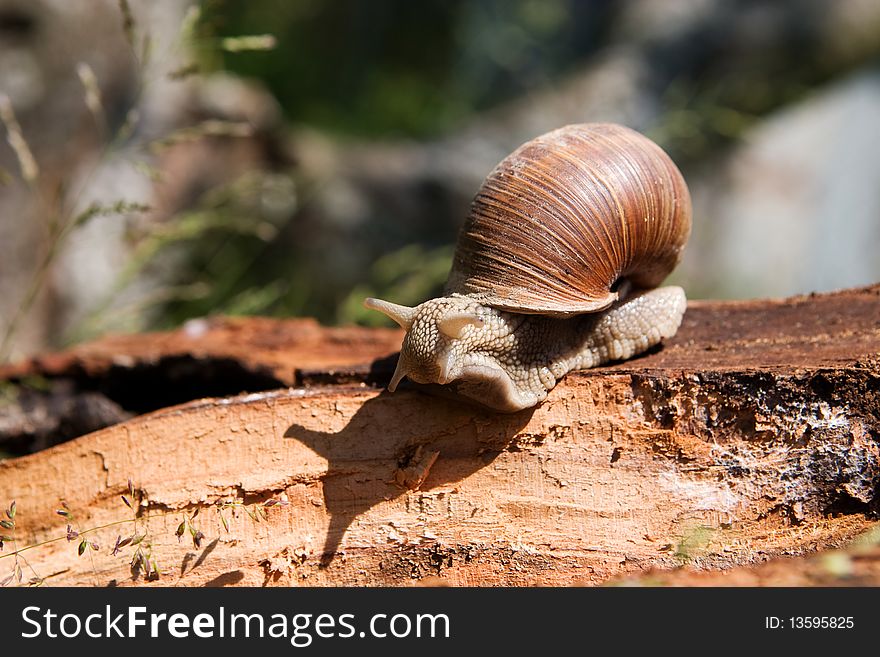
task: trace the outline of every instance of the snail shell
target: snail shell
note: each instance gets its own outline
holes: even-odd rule
[[[471,295],[486,305],[513,312],[565,316],[607,309],[618,297],[615,286],[624,278],[637,288],[657,287],[679,262],[691,228],[691,201],[685,181],[672,160],[654,142],[629,128],[613,124],[593,123],[566,126],[527,142],[502,161],[486,179],[476,197],[460,234],[446,292]]]

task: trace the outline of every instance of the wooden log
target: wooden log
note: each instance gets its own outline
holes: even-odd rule
[[[692,303],[677,337],[641,358],[567,376],[540,407],[510,415],[496,414],[411,386],[392,395],[366,383],[390,374],[393,357],[357,364],[339,348],[328,350],[341,366],[284,358],[269,348],[267,362],[284,363],[294,387],[195,401],[149,413],[34,454],[0,461],[0,502],[17,500],[15,543],[7,539],[4,551],[61,538],[20,554],[23,577],[70,585],[403,585],[419,581],[474,585],[552,585],[601,582],[657,570],[719,570],[841,546],[875,525],[880,464],[880,285],[867,288],[784,300]],[[259,368],[260,351],[239,338],[234,349]],[[42,371],[34,361],[5,371],[10,379]],[[116,541],[132,535],[145,538],[110,555]],[[15,556],[0,556],[0,569],[14,574]],[[83,537],[99,545],[77,556]],[[375,340],[373,358],[384,354]]]
[[[87,378],[94,381],[130,379],[136,377],[139,370],[166,368],[172,369],[182,361],[209,370],[225,362],[236,364],[243,376],[265,377],[267,384],[294,385],[296,371],[363,364],[397,349],[404,332],[398,329],[366,329],[358,327],[327,328],[312,319],[227,318],[216,317],[191,320],[177,330],[161,333],[112,335],[59,353],[41,354],[16,363],[0,365],[0,380],[13,380],[31,376]],[[182,371],[172,371],[168,376],[185,376]]]

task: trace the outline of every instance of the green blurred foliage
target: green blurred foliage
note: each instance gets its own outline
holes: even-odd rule
[[[363,282],[357,284],[339,305],[336,319],[337,323],[357,323],[372,326],[389,325],[389,320],[377,312],[364,308],[363,300],[368,297],[386,298],[400,304],[414,306],[441,293],[452,262],[453,250],[451,245],[428,250],[421,245],[413,244],[379,258],[367,273]]]
[[[525,0],[468,2],[464,0],[384,0],[380,2],[305,0],[282,2],[262,0],[209,0],[205,5],[204,27],[223,35],[269,32],[277,36],[278,44],[272,52],[224,56],[222,65],[237,73],[262,79],[280,102],[289,120],[343,133],[377,136],[427,136],[450,129],[473,113],[519,95],[569,69],[599,46],[610,2],[575,3],[570,0]]]
[[[607,46],[627,41],[618,22],[624,5],[607,0],[445,0],[364,2],[359,0],[205,0],[202,30],[222,35],[271,33],[277,37],[277,47],[270,52],[221,53],[215,64],[240,74],[263,80],[281,104],[289,120],[338,133],[367,136],[424,138],[452,130],[472,115],[516,97],[554,85]],[[761,29],[774,31],[771,43],[759,35],[750,49],[750,39],[732,31],[723,11],[690,34],[648,38],[636,46],[652,69],[645,83],[660,92],[659,118],[651,133],[676,159],[697,160],[738,137],[756,119],[880,54],[880,42],[853,32],[819,49],[817,27],[822,24],[823,3],[803,3],[801,20],[781,25],[770,20]],[[727,12],[755,10],[758,2],[728,6]],[[798,4],[788,1],[775,8],[782,13],[794,11]]]
[[[130,236],[133,249],[126,266],[108,295],[97,303],[87,318],[65,336],[65,343],[76,342],[112,330],[137,330],[143,313],[158,306],[162,310],[152,325],[156,328],[174,327],[191,318],[216,313],[231,315],[265,314],[300,315],[304,297],[297,283],[308,278],[289,271],[283,258],[266,258],[281,228],[295,207],[295,191],[291,179],[284,175],[254,171],[229,184],[206,192],[191,209],[158,226],[152,226],[143,234]],[[140,275],[151,268],[174,270],[174,284],[164,287],[126,307],[117,306],[109,312],[118,295]]]

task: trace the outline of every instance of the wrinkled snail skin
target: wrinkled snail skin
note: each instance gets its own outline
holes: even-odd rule
[[[682,288],[670,286],[634,294],[603,312],[564,318],[512,313],[485,306],[466,295],[454,295],[428,301],[417,306],[403,343],[397,367],[389,387],[393,391],[404,375],[418,383],[450,384],[455,392],[496,410],[513,412],[539,404],[568,371],[594,367],[610,361],[627,359],[652,347],[675,334],[687,305]],[[439,329],[450,317],[458,319],[467,316],[477,320],[462,326],[456,337]],[[374,299],[368,299],[368,307],[376,308]]]
[[[684,291],[678,287],[656,287],[678,263],[691,229],[691,200],[680,172],[665,153],[649,139],[625,127],[609,124],[583,124],[564,127],[525,143],[497,166],[479,189],[460,235],[445,295],[412,308],[376,299],[367,299],[364,304],[387,315],[407,331],[389,388],[393,392],[404,376],[416,382],[447,385],[457,393],[496,410],[512,412],[539,404],[565,373],[635,356],[676,334],[686,307]]]

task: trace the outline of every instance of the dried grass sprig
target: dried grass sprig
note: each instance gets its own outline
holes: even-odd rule
[[[39,177],[39,167],[25,138],[15,115],[11,99],[5,94],[0,94],[0,120],[6,128],[8,142],[16,155],[23,179],[30,184],[35,184]]]

